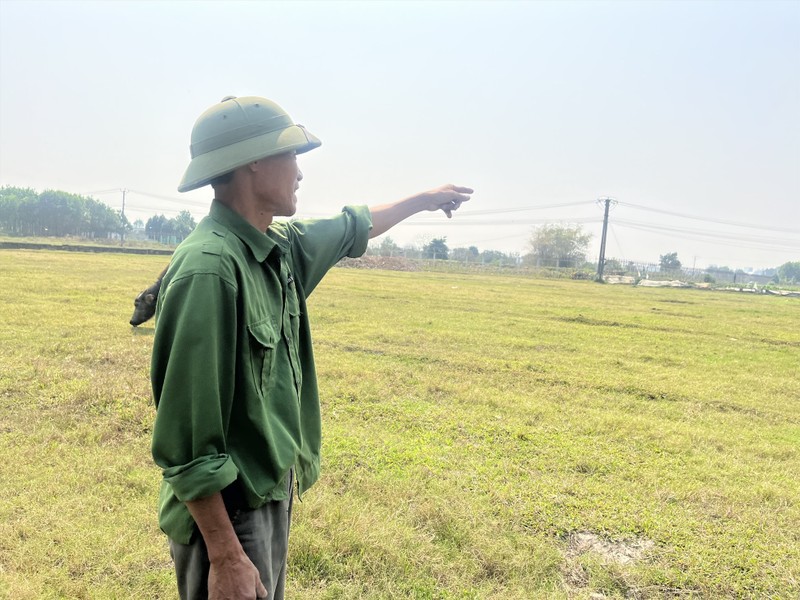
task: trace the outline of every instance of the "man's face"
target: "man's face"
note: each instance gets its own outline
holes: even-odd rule
[[[295,214],[297,201],[295,193],[303,176],[297,165],[296,155],[294,151],[269,157],[256,161],[256,192],[261,208],[275,216],[291,216]]]

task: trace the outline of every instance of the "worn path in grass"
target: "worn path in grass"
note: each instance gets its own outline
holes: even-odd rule
[[[580,598],[599,597],[794,598],[800,594],[800,381],[800,302],[791,298],[727,295],[694,290],[650,289],[506,277],[334,270],[310,299],[324,414],[324,476],[297,506],[292,535],[289,586],[292,598]],[[153,413],[147,380],[153,323],[134,331],[127,325],[134,295],[161,271],[162,257],[1,251],[0,266],[0,487],[0,598],[175,598],[166,543],[154,524],[158,473],[149,459],[149,436]]]

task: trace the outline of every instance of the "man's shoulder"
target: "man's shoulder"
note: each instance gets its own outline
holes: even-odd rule
[[[289,242],[298,221],[294,220],[289,221],[273,221],[270,225],[268,231],[268,235],[279,244],[284,244]]]
[[[171,279],[199,274],[214,274],[226,279],[233,281],[235,268],[234,264],[242,254],[241,242],[230,230],[223,225],[211,219],[204,219],[196,228],[176,249],[172,259],[168,273]]]

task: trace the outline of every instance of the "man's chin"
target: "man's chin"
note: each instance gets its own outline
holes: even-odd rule
[[[280,212],[275,214],[275,216],[286,217],[291,217],[295,215],[297,211],[297,201],[296,196],[293,196],[291,202],[281,208]]]

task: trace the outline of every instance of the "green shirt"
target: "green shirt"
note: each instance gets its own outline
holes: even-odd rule
[[[237,481],[250,508],[287,497],[287,475],[294,466],[300,495],[318,479],[322,426],[306,299],[328,270],[345,256],[358,257],[366,250],[371,221],[368,207],[348,207],[331,219],[272,223],[266,235],[224,205],[215,200],[208,215],[176,250],[160,290],[150,377],[157,409],[152,442],[153,459],[164,470],[159,502],[159,525],[175,542],[189,543],[196,526],[184,503],[211,495]]]

